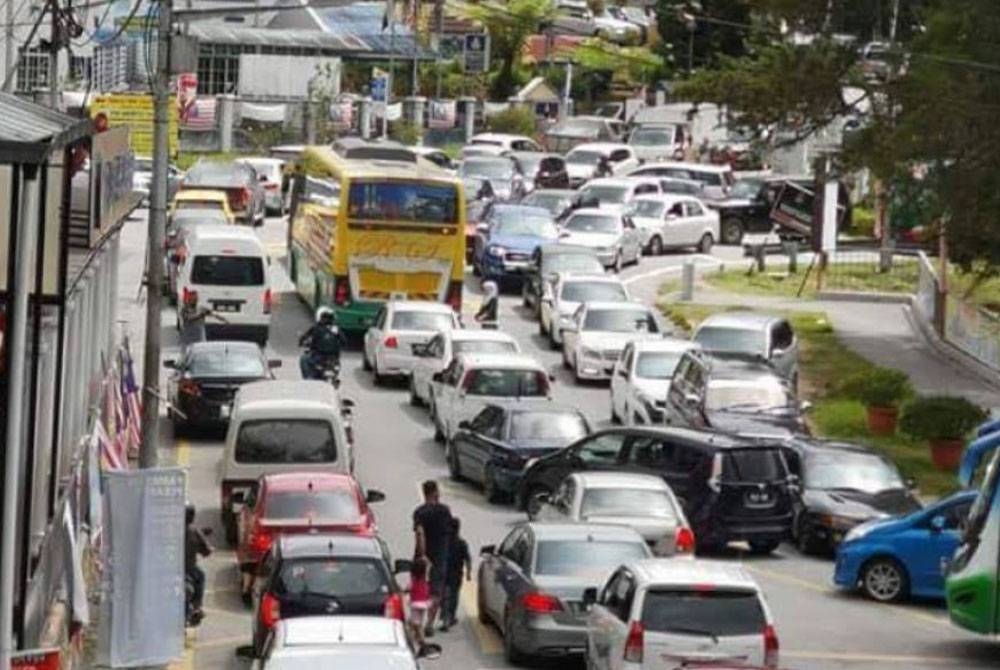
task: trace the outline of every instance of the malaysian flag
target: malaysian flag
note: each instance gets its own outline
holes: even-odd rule
[[[132,357],[126,340],[120,350],[119,359],[121,372],[120,387],[120,400],[123,417],[123,425],[119,427],[124,436],[123,445],[127,447],[123,452],[132,455],[137,455],[141,439],[141,432],[142,410],[139,387],[136,382]]]
[[[214,130],[216,126],[216,99],[212,97],[194,99],[187,111],[187,115],[182,124],[183,129],[191,131],[207,131]]]
[[[105,470],[124,470],[126,462],[109,436],[104,426],[100,421],[96,421],[92,438],[96,440],[98,444],[102,468]]]

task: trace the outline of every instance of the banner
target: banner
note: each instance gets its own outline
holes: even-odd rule
[[[354,124],[354,103],[350,100],[344,100],[331,103],[329,111],[330,118],[332,122],[338,130],[344,130],[352,128]]]
[[[195,100],[188,112],[187,118],[183,126],[185,130],[192,131],[211,131],[216,129],[216,121],[217,101],[215,97],[203,97]]]
[[[178,114],[179,120],[183,125],[187,122],[189,113],[197,97],[198,78],[196,73],[183,73],[178,76],[177,83],[177,92]]]
[[[185,472],[178,468],[109,472],[105,474],[107,486],[104,511],[108,544],[108,576],[110,596],[110,625],[108,645],[109,665],[113,668],[155,665],[163,665],[182,656],[184,649],[184,552]]]
[[[153,152],[153,97],[148,94],[127,94],[107,94],[94,96],[89,112],[99,132],[109,128],[124,126],[128,127],[130,146],[137,156],[151,157]],[[172,157],[176,156],[178,151],[178,106],[176,102],[170,106],[169,122],[169,152]]]
[[[243,120],[248,120],[269,123],[284,123],[286,112],[286,104],[280,104],[266,105],[243,102],[241,105],[241,116]]]
[[[456,100],[433,100],[429,102],[428,119],[428,124],[430,128],[439,129],[450,129],[455,127],[456,119]]]

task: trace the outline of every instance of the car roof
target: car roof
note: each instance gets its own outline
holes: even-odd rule
[[[729,311],[710,315],[699,324],[698,330],[708,326],[749,330],[755,328],[761,329],[782,318],[776,315],[766,313],[749,311]]]
[[[579,150],[596,151],[604,153],[609,153],[614,150],[625,149],[632,151],[632,147],[624,143],[612,142],[593,142],[589,143],[582,143],[574,147],[568,153]],[[602,117],[584,117],[593,120],[599,119],[603,121],[608,121]]]
[[[560,274],[560,279],[564,282],[580,281],[593,282],[598,282],[622,284],[621,278],[612,275],[591,273],[583,273],[565,272]]]
[[[677,202],[688,201],[695,201],[701,203],[701,201],[695,194],[669,193],[642,195],[635,198],[633,202],[649,201],[662,202],[666,205],[669,206]]]
[[[720,353],[702,353],[709,370],[709,377],[714,380],[723,379],[738,380],[758,380],[765,377],[771,377],[781,380],[780,376],[769,362],[755,355]]]
[[[657,352],[682,353],[689,350],[699,350],[701,345],[690,340],[673,337],[665,337],[661,339],[635,340],[632,345],[636,353]]]
[[[677,587],[710,585],[715,587],[745,589],[760,592],[760,587],[741,564],[712,560],[697,559],[688,561],[666,558],[654,558],[631,561],[625,565],[642,583]]]
[[[610,488],[633,489],[664,490],[669,488],[665,481],[659,476],[647,474],[606,471],[598,471],[596,472],[577,472],[569,475],[575,479],[585,488]]]
[[[291,559],[332,556],[337,557],[366,557],[383,558],[382,547],[376,538],[344,533],[324,533],[320,534],[298,534],[278,535],[278,550],[283,559]]]
[[[732,172],[732,168],[727,165],[719,165],[700,163],[673,161],[646,162],[640,167],[644,168],[655,167],[674,168],[689,169],[695,171],[721,173]]]
[[[516,212],[531,213],[547,217],[551,216],[550,212],[546,209],[540,206],[531,205],[513,204],[506,203],[494,205],[491,213],[505,212],[518,213]]]
[[[262,248],[262,244],[257,236],[251,228],[243,226],[237,226],[226,224],[213,224],[197,225],[189,230],[188,235],[198,238],[200,240],[210,240],[221,241],[230,240],[243,242],[246,241],[252,241]]]
[[[277,406],[290,405],[300,409],[306,406],[321,406],[325,409],[332,405],[339,405],[339,395],[329,382],[317,380],[268,380],[245,384],[239,387],[237,397],[239,405],[266,405]]]
[[[544,366],[536,359],[528,354],[516,353],[470,353],[461,354],[457,357],[465,368],[488,368],[545,370]]]
[[[450,313],[453,311],[450,305],[445,304],[432,301],[404,300],[390,300],[385,305],[394,312],[415,311],[441,313]]]
[[[593,248],[581,245],[558,243],[549,243],[538,246],[539,251],[543,256],[548,255],[561,255],[566,254],[596,256]]]
[[[303,472],[299,473],[293,472],[291,473],[272,474],[263,476],[262,480],[270,491],[290,491],[313,490],[328,491],[342,489],[353,489],[357,484],[352,476],[343,473]]]
[[[602,208],[580,208],[573,211],[569,218],[571,219],[579,215],[597,215],[606,218],[621,218],[622,214],[620,211],[614,209]]]
[[[586,310],[590,311],[618,309],[630,309],[633,311],[644,311],[652,314],[653,309],[644,303],[637,300],[626,300],[624,301],[588,301],[584,303]]]
[[[675,443],[681,443],[691,447],[705,449],[709,451],[765,447],[779,447],[785,444],[777,440],[772,442],[726,433],[673,426],[667,427],[639,426],[609,428],[599,432],[603,434],[620,434],[650,437],[656,439],[668,439]]]
[[[541,522],[527,522],[523,524],[530,528],[536,539],[540,541],[551,540],[576,540],[585,539],[593,541],[619,541],[623,540],[645,542],[639,534],[633,529],[629,527],[606,524]]]
[[[252,353],[262,356],[263,353],[259,345],[253,342],[237,340],[214,340],[210,341],[203,341],[190,344],[187,349],[190,354],[206,352],[215,352],[220,351],[224,353],[230,351]]]
[[[604,177],[591,179],[587,181],[582,188],[593,185],[598,186],[612,186],[631,187],[644,181],[653,182],[657,181],[655,177],[647,177],[639,175],[632,177]]]
[[[446,331],[438,331],[443,335],[450,338],[453,342],[458,341],[463,341],[512,342],[516,343],[516,339],[504,331],[484,329],[455,329]]]
[[[383,645],[391,647],[406,647],[405,633],[400,622],[386,617],[353,615],[351,616],[310,616],[281,619],[283,648],[307,646],[333,646],[358,644],[367,645]]]

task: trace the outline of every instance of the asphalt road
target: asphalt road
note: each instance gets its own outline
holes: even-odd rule
[[[725,560],[742,561],[764,588],[776,618],[783,667],[810,669],[855,668],[983,668],[996,666],[997,646],[951,628],[941,607],[933,603],[893,606],[877,605],[858,596],[840,593],[829,585],[833,564],[827,559],[801,557],[791,546],[784,546],[767,558],[742,557],[735,551]],[[344,354],[341,394],[358,402],[355,418],[357,474],[365,486],[386,491],[389,500],[376,506],[381,533],[398,557],[412,553],[411,511],[419,502],[419,482],[435,477],[442,485],[443,499],[462,520],[463,533],[475,555],[480,545],[498,542],[522,515],[509,507],[488,504],[476,488],[449,480],[442,450],[434,441],[425,410],[409,407],[406,387],[375,389],[369,374],[362,372],[359,351]],[[250,615],[239,602],[234,553],[221,547],[202,564],[208,575],[205,622],[189,636],[187,654],[175,668],[247,668],[249,663],[236,657],[234,649],[250,640]],[[188,469],[189,498],[198,506],[198,525],[214,529],[213,540],[222,545],[217,474],[223,435],[207,434],[175,439],[168,422],[163,421],[161,464],[178,464]],[[258,231],[274,259],[271,269],[278,300],[271,333],[270,355],[283,361],[279,377],[297,378],[297,337],[310,323],[309,311],[298,301],[283,270],[285,223],[274,219]],[[501,326],[557,374],[556,400],[581,407],[596,424],[608,423],[609,393],[605,385],[576,386],[561,366],[559,353],[551,351],[537,334],[537,324],[521,313],[519,296],[506,295],[501,302]],[[442,659],[425,662],[425,668],[460,669],[505,669],[500,638],[494,629],[481,626],[475,618],[475,583],[467,583],[462,598],[459,626],[434,638],[445,648]],[[662,279],[677,276],[685,259],[707,265],[739,259],[738,250],[721,248],[710,257],[678,254],[649,259],[622,272],[633,294],[651,302]],[[163,312],[164,358],[176,353],[177,339],[172,308]],[[141,258],[144,237],[138,220],[123,240],[125,257]],[[478,282],[469,276],[465,313],[474,311],[478,303]],[[122,310],[133,335],[143,332],[137,309]],[[135,295],[134,272],[125,272],[121,291],[124,299]],[[579,667],[583,664],[554,662],[546,667]]]

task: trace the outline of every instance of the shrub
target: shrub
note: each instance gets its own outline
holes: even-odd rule
[[[987,418],[987,414],[983,409],[963,398],[951,396],[932,396],[918,398],[908,403],[904,408],[900,422],[900,427],[902,431],[918,439],[932,440],[961,439]]]
[[[389,134],[390,138],[407,146],[413,146],[419,144],[421,137],[421,129],[415,124],[409,121],[403,120],[390,122],[389,129]]]
[[[914,392],[906,374],[893,369],[877,367],[860,373],[846,381],[842,389],[846,395],[859,401],[867,407],[895,407]]]
[[[531,110],[521,107],[513,107],[486,118],[487,129],[492,132],[505,133],[524,135],[531,137],[535,134],[535,116]]]

